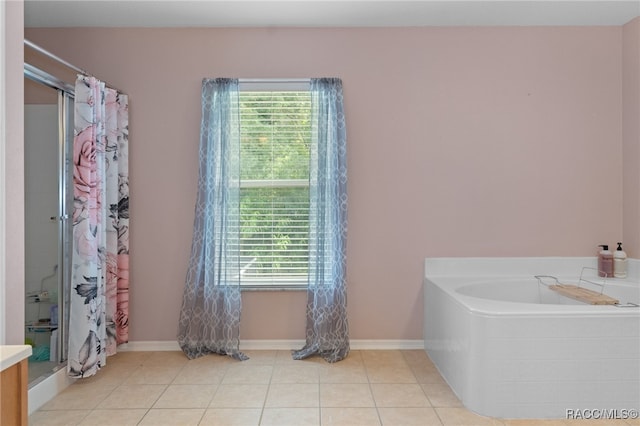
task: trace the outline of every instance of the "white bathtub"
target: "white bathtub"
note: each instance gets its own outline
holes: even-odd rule
[[[447,382],[466,407],[482,415],[505,418],[564,418],[577,410],[610,410],[607,415],[623,417],[640,409],[640,308],[588,305],[564,297],[539,284],[534,275],[554,275],[563,283],[577,283],[582,267],[595,267],[596,258],[441,258],[425,260],[425,314],[424,335],[425,349]],[[630,259],[629,278],[625,280],[611,279],[606,282],[604,293],[619,299],[621,303],[640,303],[640,261]]]

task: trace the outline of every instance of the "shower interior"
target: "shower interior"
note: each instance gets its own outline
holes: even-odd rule
[[[24,147],[25,187],[25,342],[33,346],[33,354],[29,359],[29,388],[35,385],[66,365],[66,341],[68,313],[67,304],[69,298],[72,237],[71,233],[70,212],[73,205],[72,171],[73,121],[73,87],[38,69],[25,63],[25,143]]]

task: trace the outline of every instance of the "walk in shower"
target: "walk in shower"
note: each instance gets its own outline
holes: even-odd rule
[[[70,217],[73,205],[72,165],[74,93],[73,86],[34,66],[25,63],[24,69],[25,81],[25,140],[24,145],[25,195],[25,342],[33,346],[33,354],[29,359],[29,383],[31,387],[64,366],[67,358],[68,305],[70,284],[72,235]]]
[[[90,377],[107,364],[107,356],[117,353],[117,345],[128,342],[129,258],[128,100],[128,95],[25,39],[25,114],[24,175],[25,197],[25,341],[33,346],[33,355],[29,360],[29,409],[58,391],[71,380]]]

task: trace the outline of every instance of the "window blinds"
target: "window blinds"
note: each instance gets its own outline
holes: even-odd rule
[[[309,202],[309,150],[311,134],[310,119],[310,91],[240,91],[240,168],[241,172],[240,207],[240,254],[243,264],[241,281],[243,285],[289,285],[306,283],[308,262]]]

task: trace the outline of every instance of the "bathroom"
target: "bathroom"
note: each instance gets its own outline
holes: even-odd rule
[[[24,37],[105,79],[131,96],[131,142],[132,244],[130,347],[175,348],[175,333],[189,251],[195,194],[200,82],[204,76],[287,77],[334,75],[343,78],[349,142],[349,237],[348,250],[349,314],[352,340],[406,348],[422,347],[423,301],[422,281],[424,257],[595,256],[598,244],[622,241],[629,256],[638,259],[640,251],[639,134],[637,115],[639,19],[615,25],[583,26],[348,28],[35,28],[25,24]],[[305,294],[299,292],[252,292],[244,294],[242,340],[287,342],[304,339]],[[8,190],[5,265],[23,265],[22,253],[8,248],[23,246],[20,225],[24,213],[19,196]],[[8,38],[7,78],[13,77],[13,61],[21,62],[23,46]],[[8,187],[22,189],[20,160],[5,172]],[[24,291],[13,284],[17,277],[7,277],[6,300],[22,300]],[[7,4],[7,21],[17,27],[28,15]],[[3,318],[23,318],[22,307],[6,305]],[[8,137],[7,154],[20,159],[23,151]],[[16,341],[25,330],[6,327],[6,341]],[[7,91],[8,104],[22,104],[22,95]],[[20,111],[6,109],[21,122]],[[13,38],[22,38],[21,28],[15,28]],[[12,91],[23,85],[15,79]]]

